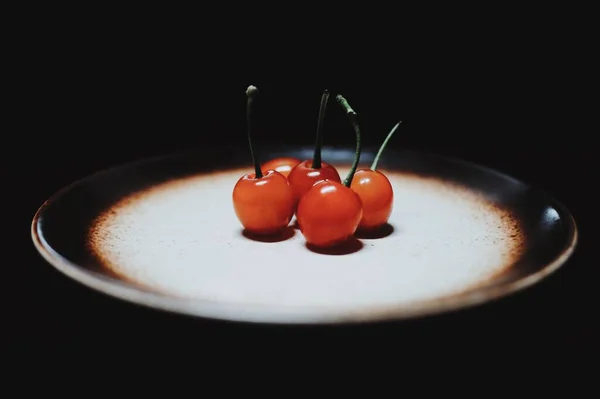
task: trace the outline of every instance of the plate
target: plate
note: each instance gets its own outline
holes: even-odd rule
[[[389,225],[377,235],[358,238],[355,245],[343,252],[318,253],[308,248],[300,231],[292,225],[281,239],[259,241],[245,236],[232,208],[232,189],[240,176],[253,171],[248,151],[225,148],[209,148],[199,151],[144,160],[102,171],[62,189],[40,207],[32,222],[32,239],[39,253],[56,269],[82,284],[119,299],[162,310],[205,318],[245,322],[287,324],[333,324],[398,320],[458,310],[497,299],[537,283],[565,263],[576,247],[578,228],[566,207],[540,190],[494,170],[455,159],[415,151],[387,149],[379,163],[379,170],[388,176],[394,189],[394,206]],[[354,149],[323,148],[323,159],[337,167],[343,178],[352,161]],[[262,151],[261,160],[284,156],[311,159],[313,148],[271,148]],[[361,165],[369,165],[376,152],[366,148],[361,158]]]

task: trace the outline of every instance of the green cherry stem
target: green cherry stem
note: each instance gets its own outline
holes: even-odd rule
[[[260,164],[256,156],[253,148],[252,139],[251,127],[252,119],[252,109],[253,101],[258,97],[259,93],[258,89],[254,85],[249,85],[246,91],[247,101],[246,113],[247,131],[249,145],[253,163],[255,170],[255,178],[258,179],[263,177]]]
[[[325,89],[322,95],[318,119],[316,141],[314,154],[312,164],[312,169],[320,169],[322,165],[321,151],[323,138],[323,133],[322,135],[323,128],[323,124],[327,103],[330,95],[329,90]]]
[[[375,171],[377,167],[380,158],[387,144],[399,126],[402,122],[403,121],[401,121],[396,124],[388,134],[386,138],[379,149],[379,150],[375,157],[371,166],[371,170]]]
[[[350,120],[355,131],[356,137],[356,148],[355,157],[351,168],[343,183],[347,187],[349,188],[360,161],[361,151],[362,148],[361,143],[361,135],[356,113],[350,106],[347,101],[342,95],[339,94],[335,97],[340,106],[345,110],[347,115]]]

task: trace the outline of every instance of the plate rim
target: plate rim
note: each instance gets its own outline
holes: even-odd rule
[[[58,190],[39,206],[34,215],[31,224],[31,236],[34,246],[43,259],[62,274],[81,284],[102,294],[140,306],[176,314],[198,318],[234,322],[283,325],[340,325],[397,321],[426,317],[462,310],[485,304],[517,293],[536,284],[555,272],[569,260],[577,247],[579,238],[578,227],[573,215],[566,206],[546,191],[498,170],[471,161],[435,153],[403,149],[419,155],[435,158],[477,168],[513,181],[540,192],[546,196],[548,201],[568,224],[571,231],[568,238],[560,252],[550,261],[545,263],[540,269],[522,278],[490,287],[480,288],[461,294],[456,294],[420,301],[416,301],[412,304],[396,306],[384,305],[366,309],[348,316],[335,316],[335,310],[330,317],[326,312],[316,315],[309,313],[314,306],[303,307],[284,305],[280,306],[252,304],[226,303],[202,299],[171,297],[153,292],[145,291],[124,282],[85,268],[67,259],[57,252],[45,239],[40,221],[46,209],[57,199],[75,186],[98,175],[123,168],[160,161],[164,159],[184,157],[188,154],[195,154],[198,150],[184,151],[139,159],[105,168],[76,180]],[[305,146],[289,147],[289,150],[303,151]],[[275,147],[276,151],[286,151],[286,147]],[[304,314],[296,312],[303,309],[308,312]],[[323,147],[324,152],[334,147]]]

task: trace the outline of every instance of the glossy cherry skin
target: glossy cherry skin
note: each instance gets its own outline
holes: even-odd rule
[[[327,180],[340,183],[341,179],[337,170],[331,165],[321,161],[321,168],[316,169],[311,167],[312,165],[312,160],[307,160],[300,163],[293,168],[288,176],[288,180],[295,194],[296,201],[299,201],[306,192],[316,183],[320,181]]]
[[[318,247],[330,247],[343,243],[355,234],[362,216],[362,204],[359,196],[351,189],[338,182],[325,180],[314,184],[299,201],[296,214],[300,229],[308,244]]]
[[[369,169],[361,169],[355,172],[350,188],[360,197],[362,204],[362,216],[358,230],[364,231],[375,230],[386,224],[392,212],[394,195],[392,186],[389,180],[383,173]]]
[[[280,232],[287,227],[293,216],[295,208],[294,194],[285,176],[273,170],[269,170],[260,178],[256,178],[254,173],[242,176],[237,182],[232,192],[234,210],[239,220],[247,232],[258,235],[272,235]]]
[[[293,168],[301,162],[299,159],[288,157],[280,157],[269,161],[262,165],[261,170],[265,171],[268,170],[274,170],[278,172],[287,177]]]

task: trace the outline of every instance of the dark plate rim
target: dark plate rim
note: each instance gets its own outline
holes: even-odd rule
[[[544,191],[537,189],[546,195],[549,202],[557,211],[561,219],[568,223],[569,237],[562,249],[553,260],[545,264],[538,270],[521,278],[489,287],[482,287],[462,293],[428,300],[415,302],[409,306],[380,307],[361,311],[350,316],[336,317],[334,312],[330,315],[315,316],[310,313],[303,315],[302,310],[314,309],[314,307],[302,307],[259,305],[225,304],[207,300],[170,297],[157,293],[145,291],[108,276],[87,269],[65,258],[52,248],[45,239],[39,222],[47,207],[74,187],[96,176],[120,169],[170,158],[183,157],[194,150],[140,159],[106,168],[77,180],[57,191],[44,202],[36,211],[31,223],[31,235],[34,246],[43,259],[60,272],[87,287],[115,298],[146,307],[182,315],[215,320],[267,324],[300,325],[331,325],[397,321],[437,315],[478,306],[514,294],[534,285],[556,271],[568,261],[577,247],[579,234],[577,224],[573,216],[566,206]],[[429,152],[410,151],[423,156],[460,164],[478,169],[511,180],[528,187],[535,188],[516,178],[494,169],[465,160]]]

